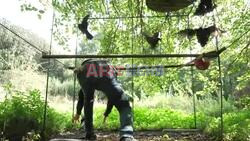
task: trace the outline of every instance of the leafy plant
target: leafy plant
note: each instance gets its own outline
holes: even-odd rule
[[[230,113],[224,114],[224,136],[224,140],[227,141],[247,141],[250,139],[249,135],[250,131],[250,110],[241,110],[241,111]],[[218,139],[220,136],[220,127],[217,125],[220,125],[220,118],[213,118],[209,125],[206,129],[206,133],[207,132],[212,136],[213,136]]]
[[[0,110],[1,108],[0,117],[0,122],[1,128],[0,126],[1,131],[4,131],[4,134],[7,138],[12,139],[22,138],[24,136],[29,132],[34,131],[39,134],[41,133],[43,125],[44,102],[41,98],[41,94],[39,90],[33,90],[26,92],[22,92],[14,90],[9,88],[8,91],[8,97],[4,101],[0,103]],[[51,135],[62,131],[67,128],[71,128],[71,124],[70,120],[69,115],[61,114],[58,113],[54,110],[48,107],[47,112],[46,129],[45,133],[47,137]]]

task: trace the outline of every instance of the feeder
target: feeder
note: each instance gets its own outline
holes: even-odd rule
[[[194,0],[146,0],[146,4],[148,8],[154,11],[161,12],[170,12],[177,11],[181,9],[185,8],[192,4]]]

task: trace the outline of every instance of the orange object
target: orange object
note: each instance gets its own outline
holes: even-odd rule
[[[205,70],[209,68],[210,64],[210,62],[206,60],[205,61],[202,57],[201,59],[196,59],[194,62],[195,65],[197,69],[201,70]]]

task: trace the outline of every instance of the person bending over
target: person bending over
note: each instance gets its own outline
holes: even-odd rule
[[[115,68],[110,66],[107,61],[103,60],[96,60],[90,59],[92,60],[87,60],[83,62],[81,66],[74,71],[76,75],[81,87],[84,94],[84,106],[85,124],[85,128],[86,134],[85,139],[96,139],[93,127],[93,112],[94,94],[95,90],[99,90],[103,92],[107,96],[108,100],[111,104],[115,106],[119,113],[120,117],[120,141],[134,141],[133,134],[132,119],[132,115],[131,108],[128,95],[125,94],[122,88],[120,83],[116,79],[117,72]]]

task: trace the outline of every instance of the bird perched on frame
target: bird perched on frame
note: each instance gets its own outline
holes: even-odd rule
[[[212,3],[214,2],[211,0],[201,0],[200,5],[199,3],[198,7],[195,12],[194,15],[205,15],[205,14],[210,12],[213,11],[214,8],[216,8],[216,5]]]
[[[210,64],[210,60],[211,62],[212,60],[217,58],[221,53],[227,49],[228,48],[224,47],[218,50],[218,51],[216,50],[203,53],[199,56],[197,57],[193,60],[186,64],[193,64],[195,65],[197,69],[201,70],[205,70],[209,68]]]
[[[195,35],[196,35],[196,30],[190,29],[187,29],[183,30],[177,33],[182,36],[186,36],[190,39],[191,38]]]
[[[157,32],[152,35],[154,36],[151,36],[143,32],[142,31],[142,35],[145,37],[146,41],[150,44],[151,49],[155,49],[156,48],[158,43],[161,39],[160,36],[160,32]]]
[[[225,32],[219,29],[215,26],[214,25],[206,28],[191,29],[187,29],[183,30],[178,33],[179,34],[183,36],[186,36],[190,38],[194,36],[195,34],[197,37],[198,41],[203,48],[207,43],[211,34],[217,32],[223,32],[221,33]]]
[[[78,27],[82,33],[86,35],[87,39],[91,40],[92,38],[93,40],[93,37],[89,31],[88,30],[88,20],[90,16],[91,15],[86,15],[83,19],[81,23],[82,24],[78,24]]]

